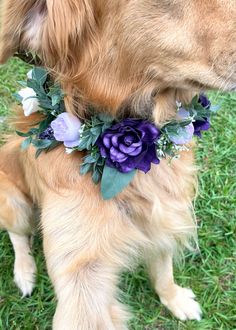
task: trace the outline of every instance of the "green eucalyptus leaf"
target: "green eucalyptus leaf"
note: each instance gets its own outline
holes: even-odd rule
[[[114,118],[109,115],[102,113],[100,114],[98,114],[98,119],[102,122],[108,123],[112,123],[114,120]]]
[[[51,146],[51,145],[53,141],[51,140],[43,139],[45,140],[38,140],[40,139],[36,140],[38,139],[34,140],[33,139],[32,144],[38,149],[45,149]]]
[[[101,174],[97,169],[95,170],[94,171],[92,177],[93,182],[97,185],[100,181],[101,179]]]
[[[35,155],[36,160],[37,159],[43,151],[43,149],[37,149]]]
[[[27,87],[32,88],[35,92],[39,98],[40,100],[46,93],[44,89],[40,84],[39,82],[35,80],[30,79],[28,80],[27,81]]]
[[[34,67],[32,70],[32,80],[36,80],[36,81],[41,84],[39,85],[44,85],[45,81],[46,82],[48,74],[47,70],[43,68],[39,67]]]
[[[90,164],[95,163],[97,159],[92,155],[91,154],[87,156],[84,158],[84,163],[89,163]]]
[[[104,123],[102,127],[102,134],[104,132],[112,126],[112,122],[106,122],[108,123]]]
[[[42,132],[48,128],[54,118],[55,117],[50,116],[49,115],[46,119],[41,122],[40,122],[38,131],[41,132]]]
[[[13,96],[19,103],[21,103],[23,99],[24,98],[17,93],[14,93]]]
[[[60,104],[61,98],[61,94],[56,94],[52,95],[52,106],[56,106],[54,105]]]
[[[102,176],[101,186],[101,190],[102,196],[104,200],[108,200],[114,197],[118,194],[131,182],[134,177],[136,170],[134,170],[128,173],[122,173],[117,170],[117,169],[109,167],[105,165]]]
[[[24,150],[28,149],[28,148],[30,145],[32,141],[32,137],[29,137],[25,139],[21,144],[21,149]]]
[[[18,84],[25,88],[27,87],[27,82],[25,81],[17,81]]]
[[[78,150],[82,150],[81,151],[86,149],[87,145],[87,139],[81,138],[78,146]]]
[[[21,137],[28,137],[32,135],[33,135],[30,131],[25,133],[18,131],[16,131],[16,134]]]
[[[97,137],[101,134],[102,130],[101,126],[97,126],[90,129],[90,130],[93,135]]]
[[[89,163],[85,163],[81,165],[80,168],[80,174],[83,175],[84,175],[91,171],[92,167],[93,166]]]
[[[45,151],[46,153],[56,148],[62,144],[61,142],[54,140],[52,140],[50,145]]]
[[[92,144],[93,140],[93,136],[90,135],[88,139],[87,140],[86,148],[87,150],[91,150],[91,149],[93,145]]]

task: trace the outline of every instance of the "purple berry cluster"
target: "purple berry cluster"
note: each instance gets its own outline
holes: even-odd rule
[[[39,134],[38,138],[42,140],[46,140],[44,139],[51,140],[55,140],[54,133],[54,132],[51,126],[49,126],[46,130]]]

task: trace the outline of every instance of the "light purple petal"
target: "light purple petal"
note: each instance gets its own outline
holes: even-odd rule
[[[192,123],[188,125],[184,127],[183,127],[179,135],[177,136],[169,136],[170,140],[174,143],[178,145],[186,144],[190,142],[192,140],[194,133],[194,127]]]
[[[70,148],[77,147],[79,144],[80,140],[78,139],[79,140],[71,141],[64,141],[65,148],[66,147]]]
[[[180,108],[180,109],[177,113],[177,118],[180,119],[186,119],[190,117],[190,113],[186,110],[184,108]]]
[[[105,146],[109,149],[111,148],[111,140],[112,134],[105,134],[103,138],[103,142]]]
[[[52,120],[51,127],[53,128],[54,132],[54,136],[57,141],[66,141],[67,145],[69,142],[73,144],[77,143],[78,146],[78,141],[80,137],[80,133],[81,123],[79,119],[73,115],[66,112],[65,112],[61,114],[53,121]]]
[[[127,158],[127,156],[121,152],[119,152],[116,148],[112,147],[110,150],[110,157],[112,161],[116,161],[120,163],[121,162],[125,161]]]

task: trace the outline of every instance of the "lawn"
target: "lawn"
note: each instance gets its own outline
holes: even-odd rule
[[[195,254],[187,254],[185,264],[176,266],[176,278],[179,284],[193,288],[203,309],[203,320],[199,322],[192,322],[182,323],[173,318],[162,305],[152,289],[146,274],[141,266],[133,273],[124,274],[121,281],[120,286],[123,292],[121,300],[130,306],[134,316],[130,324],[130,329],[139,330],[152,330],[156,329],[165,330],[180,330],[184,329],[193,330],[236,330],[236,206],[236,94],[211,93],[211,99],[214,104],[221,104],[221,109],[213,121],[213,126],[211,130],[204,134],[204,139],[200,141],[197,153],[198,164],[200,168],[199,177],[200,185],[198,198],[196,202],[196,211],[199,222],[199,242],[201,253]],[[53,290],[47,275],[42,249],[40,235],[36,237],[33,254],[36,258],[38,270],[37,285],[31,298],[22,299],[13,282],[13,252],[7,233],[0,232],[0,330],[42,330],[51,329],[51,322],[55,307],[55,300]],[[0,126],[0,130],[5,129],[1,123],[1,118],[8,115],[10,107],[14,100],[11,95],[18,88],[16,81],[24,79],[28,68],[17,60],[12,60],[5,66],[0,68]]]

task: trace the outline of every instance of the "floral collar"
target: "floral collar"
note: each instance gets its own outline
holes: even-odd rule
[[[91,172],[93,183],[98,184],[101,180],[101,193],[104,200],[113,198],[125,188],[132,180],[137,170],[147,173],[151,168],[151,164],[159,164],[161,159],[169,157],[174,158],[179,157],[179,153],[184,150],[188,150],[187,144],[191,141],[194,135],[201,138],[201,132],[210,129],[210,117],[215,110],[206,96],[202,94],[193,98],[191,104],[187,105],[176,102],[177,113],[176,118],[161,127],[157,127],[153,122],[134,118],[129,118],[118,121],[106,114],[92,114],[91,118],[82,122],[75,116],[66,112],[64,102],[64,95],[59,85],[54,83],[45,69],[36,67],[27,74],[27,82],[20,83],[25,87],[15,95],[22,104],[25,116],[28,116],[35,112],[39,112],[44,115],[44,119],[35,127],[31,129],[26,133],[17,132],[18,135],[25,138],[22,144],[22,149],[27,149],[31,143],[36,149],[36,158],[43,151],[47,152],[63,143],[65,147],[65,152],[69,154],[75,151],[87,151],[80,168],[81,176]]]

